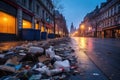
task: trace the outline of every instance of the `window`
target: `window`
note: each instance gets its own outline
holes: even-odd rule
[[[25,7],[26,4],[26,0],[22,0],[22,3]]]
[[[31,22],[27,21],[28,20],[23,20],[23,29],[28,28],[32,28],[32,26]]]
[[[39,14],[39,5],[36,5],[36,13]]]
[[[29,1],[29,9],[32,10],[32,1]]]
[[[120,25],[120,16],[118,16],[118,22]]]
[[[16,32],[16,18],[10,15],[0,11],[0,33],[4,33],[15,34]]]
[[[38,30],[39,28],[39,23],[36,23],[35,25],[35,29]]]
[[[111,9],[109,9],[109,18],[111,15]]]
[[[44,26],[41,26],[41,32],[42,32],[46,31],[44,30]]]
[[[48,29],[47,33],[48,32],[49,33],[53,33],[52,29]]]
[[[43,9],[42,14],[43,20],[44,18],[44,11]]]
[[[114,14],[116,14],[116,4],[114,7]]]
[[[118,13],[120,13],[120,3],[118,6]]]

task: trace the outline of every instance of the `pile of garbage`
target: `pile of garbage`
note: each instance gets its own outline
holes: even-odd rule
[[[68,80],[68,79],[70,75],[74,75],[79,73],[77,62],[77,58],[75,57],[74,50],[69,46],[69,42],[68,39],[59,39],[55,40],[51,40],[42,42],[36,42],[24,44],[20,45],[22,46],[17,46],[5,51],[1,51],[0,56],[0,80]]]

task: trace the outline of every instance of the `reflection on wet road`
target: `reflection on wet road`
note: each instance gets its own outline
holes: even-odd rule
[[[120,55],[120,40],[114,39],[104,39],[96,38],[92,38],[74,37],[76,38],[72,38],[72,44],[73,46],[76,50],[76,54],[78,58],[80,66],[84,73],[82,74],[86,74],[86,76],[84,80],[110,80],[108,79],[113,80],[118,80],[120,79],[119,74],[120,76],[120,57],[119,59]],[[97,74],[97,76],[93,75],[96,74]],[[107,79],[106,77],[107,75]]]
[[[7,50],[18,45],[22,44],[24,42],[2,42],[4,43],[0,43],[0,50]]]

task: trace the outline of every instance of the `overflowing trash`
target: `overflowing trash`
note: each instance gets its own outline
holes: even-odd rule
[[[9,50],[5,52],[1,52],[0,55],[0,61],[1,59],[0,68],[0,80],[68,80],[70,74],[76,74],[80,72],[77,70],[78,66],[77,63],[77,59],[75,55],[74,54],[74,50],[69,46],[67,42],[68,42],[67,39],[56,39],[54,40],[50,40],[44,43],[37,42],[29,43],[22,44],[21,46],[17,46],[12,48]]]

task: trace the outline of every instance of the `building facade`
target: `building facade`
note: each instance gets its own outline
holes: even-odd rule
[[[118,0],[107,0],[106,2],[102,3],[101,4],[100,8],[97,6],[95,10],[90,13],[88,13],[85,17],[83,21],[83,25],[85,26],[86,30],[85,35],[86,33],[86,36],[101,37],[112,38],[116,38],[120,37],[120,1]]]
[[[31,37],[34,37],[35,36],[39,38],[40,36],[41,38],[40,33],[42,32],[46,32],[47,34],[52,33],[53,33],[53,25],[54,21],[53,12],[53,8],[54,8],[51,0],[0,0],[0,28],[1,26],[0,31],[0,38],[3,39],[12,39],[21,38],[21,33],[25,33],[22,35],[27,34],[21,30],[25,30],[24,29],[28,30],[31,35],[32,33]],[[37,32],[38,32],[38,36],[34,34]]]
[[[59,37],[69,36],[67,35],[69,34],[68,31],[65,18],[62,14],[58,13],[60,12],[56,10],[55,13],[55,34]]]

